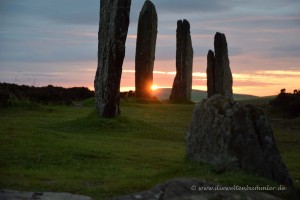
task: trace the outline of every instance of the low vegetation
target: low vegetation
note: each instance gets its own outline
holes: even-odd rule
[[[194,177],[226,185],[277,185],[264,178],[238,171],[228,171],[220,174],[209,165],[190,162],[185,159],[185,148],[184,139],[186,130],[192,116],[193,104],[144,103],[137,102],[130,97],[121,101],[122,115],[116,119],[104,119],[98,118],[94,109],[94,100],[90,99],[70,106],[62,105],[55,105],[13,106],[6,108],[0,108],[0,188],[30,191],[46,191],[78,193],[91,196],[95,199],[100,199],[130,193],[147,189],[172,178],[179,177]],[[284,160],[295,183],[295,187],[299,190],[300,168],[299,146],[300,148],[299,117],[292,120],[279,119],[270,117],[279,149]],[[284,196],[295,194],[275,192],[275,195]],[[290,123],[287,127],[286,123]]]
[[[276,112],[287,117],[292,118],[300,117],[300,90],[294,90],[294,92],[292,93],[286,93],[286,90],[284,89],[283,88],[276,98],[271,101],[270,102],[271,107],[272,111],[276,113]]]
[[[55,87],[51,85],[44,87],[38,87],[22,85],[4,83],[0,83],[0,106],[23,105],[27,105],[31,103],[54,104],[64,104],[69,105],[75,100],[83,100],[94,96],[94,92],[89,90],[88,88],[82,87],[65,88],[61,87]]]

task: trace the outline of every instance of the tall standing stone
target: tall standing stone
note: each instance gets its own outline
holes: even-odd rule
[[[140,13],[139,17],[138,26],[136,47],[135,66],[135,80],[136,96],[140,98],[149,98],[152,96],[151,92],[151,88],[153,81],[153,72],[155,56],[155,52],[157,35],[157,20],[158,22],[157,13],[154,5],[150,0],[146,0]]]
[[[207,72],[206,70],[207,76],[207,94],[208,98],[215,94],[215,59],[214,52],[211,50],[209,50],[207,57]]]
[[[111,117],[116,117],[120,112],[119,106],[120,86],[120,82],[122,71],[122,67],[125,54],[125,43],[126,41],[129,23],[129,19],[131,0],[109,0],[111,1],[101,0],[100,3],[100,17],[98,37],[98,65],[94,81],[95,93],[96,109],[99,115],[99,116],[108,118]]]
[[[226,39],[225,35],[217,32],[215,35],[214,41],[215,55],[213,51],[209,50],[207,57],[207,94],[208,98],[214,95],[215,94],[219,94],[223,96],[225,96],[229,98],[233,98],[232,85],[232,74],[230,69],[230,65],[228,55],[228,51]]]
[[[191,38],[190,31],[190,23],[186,20],[177,20],[177,31],[176,38],[177,36],[176,53],[176,75],[173,84],[172,91],[170,97],[171,100],[176,100],[191,101],[192,81],[193,51]]]
[[[218,94],[231,98],[233,97],[232,86],[232,74],[230,69],[230,65],[229,61],[227,43],[226,38],[224,34],[217,32],[215,35],[214,41],[215,55],[215,93]]]

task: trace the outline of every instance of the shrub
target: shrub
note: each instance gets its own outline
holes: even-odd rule
[[[94,92],[89,90],[88,88],[82,87],[65,88],[61,87],[55,87],[51,85],[44,87],[37,87],[22,85],[11,84],[5,83],[0,83],[0,104],[5,106],[15,104],[20,104],[20,102],[27,104],[30,102],[48,104],[66,104],[68,105],[72,103],[72,101],[79,101],[84,100],[90,98],[94,96]]]
[[[300,90],[294,90],[294,93],[286,93],[286,89],[282,89],[280,93],[278,95],[274,100],[270,101],[270,104],[273,110],[279,112],[280,112],[289,117],[294,118],[299,117],[300,115]]]

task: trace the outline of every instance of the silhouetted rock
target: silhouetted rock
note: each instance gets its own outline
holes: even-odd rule
[[[150,0],[146,0],[141,11],[139,16],[137,38],[136,46],[135,67],[135,78],[136,96],[143,98],[151,98],[151,88],[153,81],[153,72],[155,56],[155,52],[157,35],[157,22],[158,20],[156,10],[154,5]]]
[[[68,193],[64,193],[44,192],[23,192],[11,190],[4,190],[0,189],[0,199],[3,200],[48,200],[92,200],[92,198],[87,196],[79,195]]]
[[[254,191],[249,191],[249,189],[245,191],[238,191],[240,187],[234,186],[237,188],[231,187],[227,187],[209,183],[203,180],[180,178],[182,179],[177,179],[171,180],[163,184],[158,185],[149,190],[128,195],[119,197],[112,198],[112,200],[136,200],[140,199],[147,200],[214,200],[212,199],[221,200],[233,200],[252,199],[275,200],[280,200],[280,198],[271,195],[266,193]]]
[[[225,35],[217,32],[215,35],[214,41],[215,55],[215,94],[219,94],[227,97],[232,98],[233,94],[232,89],[232,74],[230,69],[230,65],[228,55],[228,51],[226,39]]]
[[[209,50],[207,57],[207,72],[206,70],[207,76],[207,96],[208,98],[215,94],[215,58],[214,54],[212,50]]]
[[[98,38],[98,65],[94,83],[95,93],[96,109],[99,115],[103,117],[116,117],[120,113],[119,104],[120,82],[122,71],[122,67],[125,54],[125,45],[128,29],[131,0],[109,0],[111,1],[100,0],[100,18]]]
[[[191,101],[192,82],[193,52],[191,37],[190,32],[190,23],[186,20],[177,20],[177,31],[176,38],[177,36],[176,53],[176,75],[173,84],[172,91],[170,96],[170,100]]]
[[[277,182],[288,186],[292,186],[292,181],[289,176],[285,165],[281,159],[274,139],[272,130],[266,117],[261,110],[251,105],[244,105],[224,96],[218,95],[214,95],[206,101],[197,104],[193,112],[193,118],[187,133],[186,138],[187,157],[193,160],[213,164],[222,171],[227,169],[240,168],[246,171],[259,174],[263,176],[271,179]]]

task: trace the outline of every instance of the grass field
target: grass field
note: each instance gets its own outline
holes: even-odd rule
[[[89,195],[95,199],[99,199],[144,190],[174,177],[195,177],[226,185],[277,185],[267,179],[238,171],[232,171],[221,174],[215,174],[212,166],[185,161],[185,146],[184,141],[185,133],[192,116],[193,104],[138,104],[134,100],[122,101],[122,115],[116,119],[104,119],[98,118],[94,110],[93,100],[88,100],[79,104],[68,106],[51,105],[47,106],[29,104],[7,108],[0,108],[0,188],[33,191],[43,191],[68,192]],[[296,188],[300,189],[300,142],[299,119],[287,120],[271,118],[272,124],[279,149],[294,181]]]

